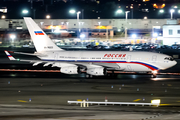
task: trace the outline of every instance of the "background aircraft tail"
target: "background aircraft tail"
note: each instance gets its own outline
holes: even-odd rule
[[[31,36],[31,40],[32,39],[37,52],[51,51],[55,51],[64,50],[62,49],[55,45],[56,44],[52,42],[52,41],[46,34],[32,19],[33,18],[28,17],[24,17],[25,22],[27,26],[29,32]]]

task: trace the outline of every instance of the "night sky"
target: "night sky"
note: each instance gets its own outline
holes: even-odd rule
[[[175,5],[176,5],[180,8],[180,0],[164,0],[166,1],[160,0],[152,0],[145,2],[143,2],[143,0],[33,0],[33,2],[31,5],[31,0],[0,0],[0,7],[7,7],[8,11],[8,13],[0,13],[0,15],[5,14],[7,19],[21,19],[25,16],[29,16],[36,19],[44,19],[47,14],[51,15],[52,20],[53,19],[76,19],[76,14],[70,14],[69,11],[70,9],[74,9],[77,11],[81,11],[80,18],[81,19],[96,19],[99,17],[102,19],[116,19],[120,18],[121,19],[125,18],[125,13],[119,14],[115,13],[118,9],[122,9],[124,11],[131,11],[128,15],[128,19],[143,19],[145,15],[146,16],[150,19],[155,19],[170,18],[170,14],[169,10]],[[166,4],[164,8],[164,13],[162,14],[159,13],[159,9],[153,7],[154,2],[158,5],[162,5],[164,3]],[[26,15],[22,14],[22,9],[26,9],[30,12]],[[178,7],[174,15],[175,18],[179,18],[180,16],[178,12]],[[133,6],[133,9],[130,8],[130,6]]]

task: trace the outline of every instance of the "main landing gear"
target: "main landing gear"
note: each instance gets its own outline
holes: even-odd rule
[[[87,74],[86,73],[86,78],[93,78],[93,75]]]
[[[156,74],[152,74],[152,78],[156,78],[158,76]]]
[[[157,76],[158,71],[154,70],[156,71],[152,71],[152,78],[156,78]]]

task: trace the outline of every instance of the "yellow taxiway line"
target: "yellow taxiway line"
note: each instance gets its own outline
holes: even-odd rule
[[[28,101],[18,100],[18,102],[26,102]]]
[[[140,99],[135,99],[137,100],[132,100],[135,102],[142,100]]]

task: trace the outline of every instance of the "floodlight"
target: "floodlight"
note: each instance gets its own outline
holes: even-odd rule
[[[28,12],[28,10],[23,10],[22,12],[23,14],[27,14]]]
[[[85,37],[85,34],[81,34],[80,37],[82,39],[86,38]]]
[[[14,40],[16,37],[13,33],[12,35],[11,33],[10,38]]]
[[[7,16],[3,15],[2,14],[1,19],[5,19],[6,17]]]
[[[173,13],[176,11],[173,9],[171,9],[170,12]]]
[[[164,13],[164,10],[162,9],[158,11],[161,13]]]
[[[138,36],[136,34],[132,34],[132,38],[136,38]]]
[[[157,37],[159,35],[157,33],[153,33],[153,37]]]
[[[69,13],[73,14],[77,11],[74,10],[70,10]]]
[[[46,15],[46,18],[49,19],[50,17],[50,15]]]
[[[119,13],[122,13],[123,11],[120,9],[115,12]]]
[[[144,19],[147,19],[147,16],[145,16]]]

